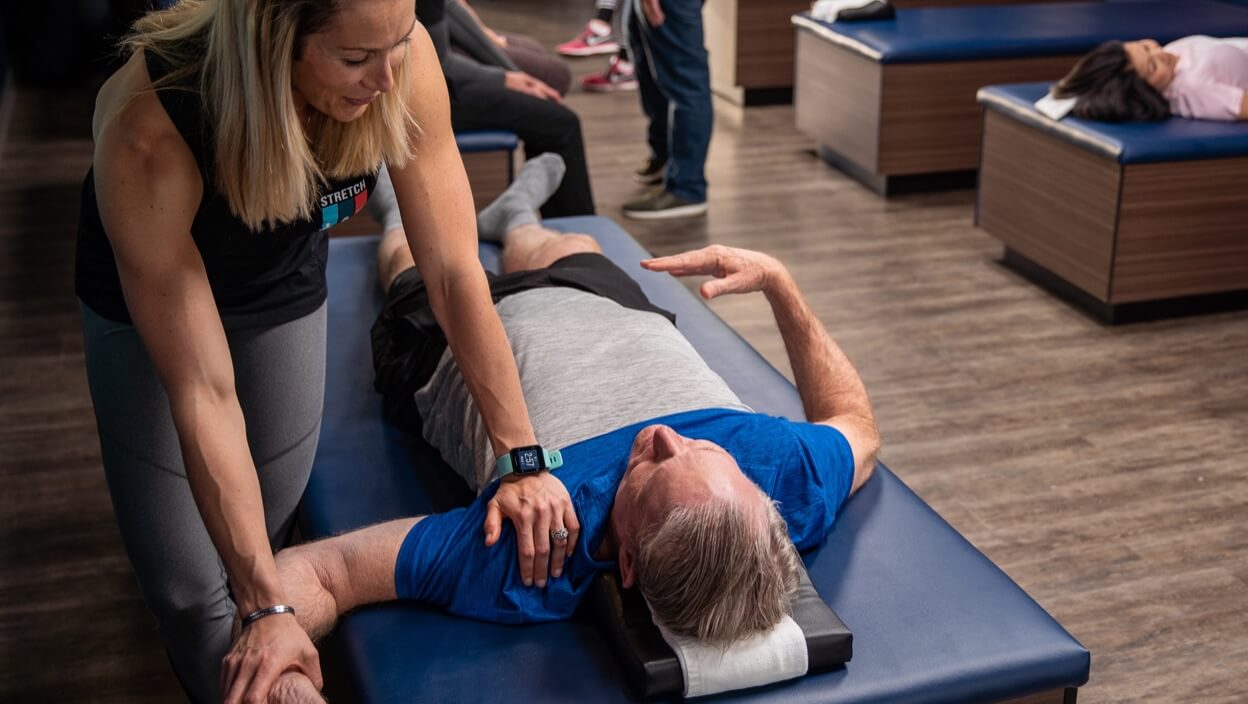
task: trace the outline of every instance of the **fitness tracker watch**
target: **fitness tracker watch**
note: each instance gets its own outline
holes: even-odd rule
[[[496,465],[499,479],[513,472],[518,475],[534,474],[543,470],[553,470],[562,466],[563,462],[560,451],[547,451],[539,445],[514,448],[508,453],[498,458]]]

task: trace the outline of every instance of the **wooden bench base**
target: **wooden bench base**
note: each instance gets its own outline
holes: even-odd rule
[[[979,87],[996,83],[1058,79],[1074,64],[1075,56],[928,63],[882,64],[834,44],[802,27],[797,33],[797,63],[794,102],[798,130],[815,139],[822,151],[856,167],[846,172],[880,192],[888,192],[887,183],[893,177],[971,171],[978,167],[981,117],[975,94]]]
[[[795,39],[790,22],[791,14],[810,9],[810,0],[717,0],[704,4],[705,41],[710,53],[712,89],[715,94],[738,106],[789,104],[793,101]],[[895,8],[944,7],[993,4],[998,5],[1049,2],[1054,0],[891,0]]]
[[[1110,322],[1237,307],[1248,291],[1248,200],[1242,196],[1242,184],[1248,181],[1248,157],[1123,165],[992,110],[986,110],[976,225],[1006,245],[1006,263]]]

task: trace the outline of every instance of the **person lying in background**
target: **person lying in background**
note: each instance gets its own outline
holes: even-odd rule
[[[1194,119],[1232,121],[1248,119],[1248,38],[1219,38],[1197,35],[1182,38],[1163,46],[1151,39],[1105,42],[1081,59],[1056,87],[1054,97],[1077,99],[1071,114],[1081,118],[1111,122],[1164,120],[1172,116]]]

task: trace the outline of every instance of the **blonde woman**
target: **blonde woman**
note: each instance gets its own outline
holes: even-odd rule
[[[262,701],[279,675],[295,671],[322,685],[316,650],[289,610],[272,554],[283,543],[308,476],[319,433],[325,369],[325,229],[361,209],[383,163],[388,164],[408,241],[442,327],[484,418],[496,456],[536,444],[511,352],[478,261],[472,199],[449,125],[448,99],[435,52],[409,0],[184,0],[170,9],[143,17],[126,44],[132,56],[99,92],[93,124],[95,159],[84,184],[75,282],[84,322],[88,377],[99,430],[104,467],[124,543],[180,680],[194,701]],[[555,548],[570,554],[579,528],[565,486],[547,471],[505,480],[480,537],[497,542],[505,516],[513,520],[525,582],[545,584],[553,534],[571,536]]]

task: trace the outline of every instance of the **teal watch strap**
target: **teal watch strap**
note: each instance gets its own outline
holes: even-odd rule
[[[553,470],[560,468],[563,464],[562,456],[559,450],[547,450],[539,446],[534,446],[526,448],[516,448],[498,458],[496,462],[497,475],[500,479],[514,472],[512,453],[521,452],[527,450],[535,450],[541,454],[544,461],[544,469]]]

